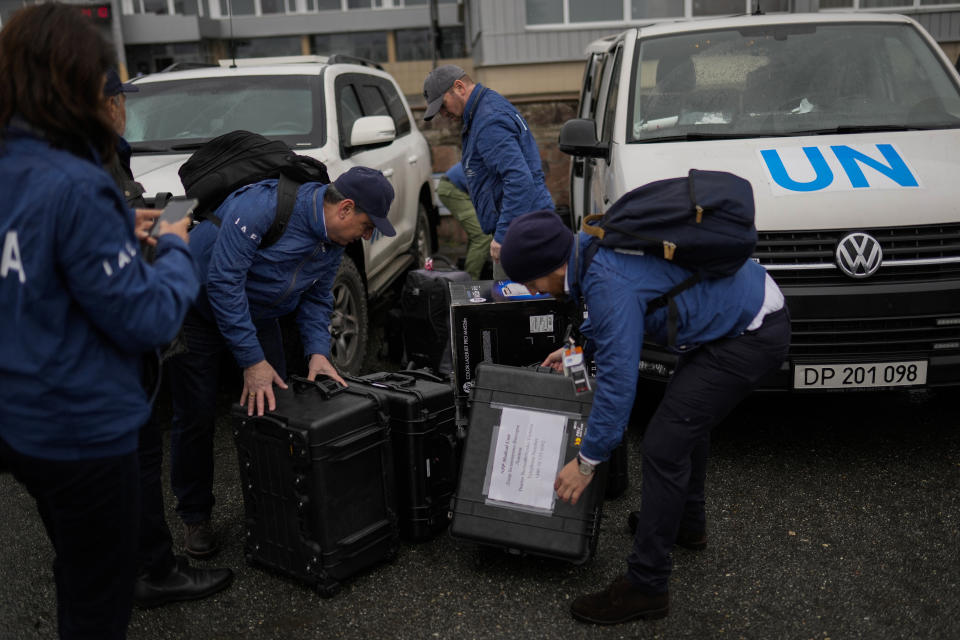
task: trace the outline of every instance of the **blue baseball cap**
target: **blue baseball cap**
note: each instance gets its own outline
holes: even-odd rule
[[[116,69],[109,69],[106,74],[106,81],[104,87],[104,96],[109,97],[115,96],[121,93],[130,93],[139,91],[139,87],[131,83],[122,83]]]
[[[354,201],[358,210],[368,215],[375,226],[383,235],[390,237],[396,236],[396,231],[388,219],[388,213],[395,194],[392,186],[382,172],[368,167],[356,166],[341,174],[333,183],[334,187],[345,197]]]

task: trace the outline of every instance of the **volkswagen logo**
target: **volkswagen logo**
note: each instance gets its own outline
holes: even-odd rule
[[[873,236],[858,232],[849,234],[840,240],[835,253],[837,265],[847,276],[860,279],[869,277],[876,272],[882,263],[883,253],[879,242]]]

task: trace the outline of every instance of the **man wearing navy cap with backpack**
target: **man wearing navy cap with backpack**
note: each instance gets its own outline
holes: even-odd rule
[[[171,440],[171,483],[178,500],[177,511],[185,525],[184,545],[187,554],[200,559],[214,555],[220,548],[209,521],[213,505],[213,442],[220,356],[228,349],[244,372],[241,401],[252,415],[275,409],[273,384],[285,389],[286,367],[278,318],[295,310],[311,380],[321,373],[343,382],[330,360],[330,320],[334,305],[332,286],[346,245],[361,238],[370,239],[374,230],[391,237],[396,233],[387,216],[395,194],[392,186],[379,170],[354,166],[329,185],[311,181],[298,186],[293,212],[281,237],[263,249],[260,243],[273,225],[277,207],[278,179],[268,179],[238,188],[212,213],[217,221],[205,220],[192,230],[190,247],[198,265],[202,287],[197,301],[187,316],[183,330],[187,351],[168,360],[174,411]]]
[[[636,527],[632,553],[628,556],[626,571],[603,591],[582,596],[573,601],[571,611],[575,619],[598,624],[616,624],[639,618],[662,618],[669,610],[668,582],[672,567],[671,554],[674,544],[696,550],[707,546],[704,489],[710,432],[763,378],[786,358],[790,336],[789,318],[782,293],[763,267],[749,258],[750,246],[725,277],[692,277],[691,270],[672,262],[674,248],[656,256],[656,244],[644,250],[611,247],[603,235],[614,235],[611,221],[601,233],[572,233],[553,211],[538,211],[521,216],[509,228],[500,253],[507,276],[534,291],[585,301],[589,316],[580,329],[595,352],[596,388],[587,428],[578,455],[560,470],[554,484],[559,498],[575,504],[593,478],[595,465],[606,460],[624,436],[635,394],[643,340],[674,346],[679,361],[644,435],[640,511],[630,518]],[[635,190],[651,204],[649,210],[668,210],[669,198],[662,195],[665,182],[681,200],[694,192],[692,171],[689,191],[686,179],[663,181]],[[752,191],[745,180],[711,171],[709,176],[741,189],[742,205],[754,237]],[[692,207],[689,199],[677,207],[681,214],[709,220],[710,208]],[[542,365],[562,370],[563,357],[560,349],[547,357]],[[627,195],[606,213],[632,206]],[[724,206],[736,199],[723,192],[714,200]]]

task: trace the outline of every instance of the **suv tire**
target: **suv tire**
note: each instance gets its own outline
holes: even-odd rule
[[[416,268],[423,268],[427,259],[432,255],[432,238],[430,220],[427,210],[424,204],[421,201],[418,206],[417,223],[414,237],[414,241],[411,247],[411,252],[416,256]]]
[[[368,341],[368,313],[366,292],[362,278],[352,258],[344,256],[333,284],[334,309],[331,318],[330,330],[331,338],[331,358],[333,363],[341,373],[359,374],[365,358]]]

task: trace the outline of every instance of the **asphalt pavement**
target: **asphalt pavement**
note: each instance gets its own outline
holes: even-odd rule
[[[210,566],[232,566],[238,575],[231,589],[203,601],[134,612],[129,631],[130,639],[309,638],[825,638],[960,638],[960,424],[953,394],[935,396],[899,394],[840,396],[753,397],[715,431],[708,480],[709,547],[701,553],[677,549],[671,588],[671,614],[664,620],[603,628],[574,622],[567,611],[572,597],[602,587],[620,572],[630,543],[624,517],[637,505],[642,439],[638,429],[629,431],[632,483],[627,495],[606,503],[597,557],[581,568],[534,558],[485,553],[443,534],[426,543],[404,544],[396,560],[356,577],[333,599],[322,599],[306,587],[244,564],[242,506],[231,428],[226,420],[219,422],[216,443],[217,506],[214,519],[225,546]],[[31,500],[9,474],[0,475],[0,639],[55,638],[55,605],[51,570],[52,552]]]
[[[355,577],[332,599],[322,599],[307,587],[246,564],[243,555],[243,508],[230,421],[225,417],[217,425],[215,525],[223,539],[223,550],[207,566],[230,566],[237,572],[233,587],[206,600],[134,612],[129,628],[129,639],[255,639],[608,638],[887,639],[960,639],[960,416],[954,391],[937,393],[753,396],[715,430],[707,483],[708,547],[700,553],[677,548],[671,582],[671,613],[666,619],[604,628],[575,622],[567,612],[572,599],[584,592],[600,589],[621,572],[632,541],[625,524],[628,511],[638,508],[642,433],[634,427],[628,433],[632,485],[625,495],[605,504],[597,556],[580,567],[541,559],[486,552],[442,534],[425,543],[404,543],[395,560]],[[51,568],[53,553],[31,499],[8,473],[0,478],[0,640],[56,638],[56,611]],[[168,517],[179,548],[179,526],[168,495]],[[368,367],[385,368],[395,364],[373,358]]]

